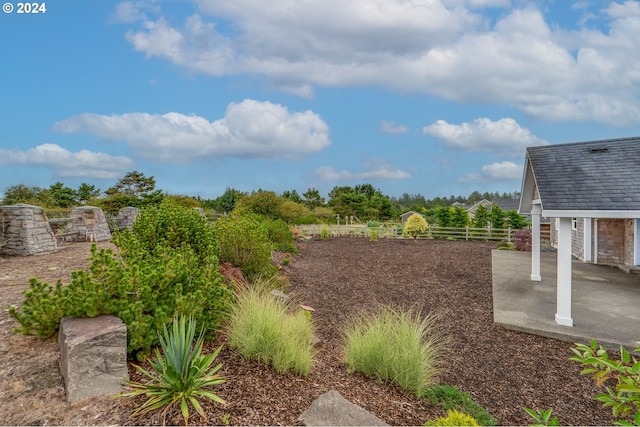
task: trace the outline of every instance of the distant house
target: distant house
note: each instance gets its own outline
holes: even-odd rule
[[[558,249],[557,263],[558,287],[556,322],[562,325],[572,326],[571,309],[571,260],[573,255],[587,262],[634,266],[640,265],[640,137],[633,138],[594,141],[533,147],[527,147],[519,213],[532,215],[532,280],[540,280],[540,217],[551,218],[552,240]]]
[[[487,210],[487,212],[490,212],[493,205],[493,203],[485,199],[482,199],[470,207],[466,209],[470,220],[472,220],[475,218],[475,214],[477,210],[480,206],[484,206]]]

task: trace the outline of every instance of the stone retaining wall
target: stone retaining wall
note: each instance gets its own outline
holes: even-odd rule
[[[67,226],[67,233],[74,233],[75,240],[96,242],[108,240],[112,237],[104,212],[100,208],[91,206],[73,207]]]

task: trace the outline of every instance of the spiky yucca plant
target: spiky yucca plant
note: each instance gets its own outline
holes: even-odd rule
[[[136,369],[151,381],[147,383],[143,383],[129,380],[124,381],[125,386],[132,390],[118,395],[122,397],[144,395],[148,397],[144,404],[134,410],[133,415],[142,414],[155,410],[162,409],[163,418],[173,406],[179,403],[186,426],[190,415],[189,406],[191,406],[206,422],[207,418],[198,398],[207,398],[213,401],[224,405],[225,401],[206,388],[224,383],[226,379],[215,374],[223,367],[221,363],[212,367],[222,347],[218,347],[214,354],[202,355],[204,336],[203,327],[194,343],[196,328],[196,321],[182,317],[174,319],[171,331],[164,325],[164,336],[159,336],[162,352],[155,348],[155,358],[150,362],[154,372],[150,372],[136,365]]]

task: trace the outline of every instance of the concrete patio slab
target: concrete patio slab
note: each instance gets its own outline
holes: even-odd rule
[[[572,264],[572,315],[574,326],[570,327],[558,325],[555,321],[556,305],[556,278],[557,270],[555,253],[541,253],[541,270],[542,282],[531,281],[531,252],[493,250],[492,255],[493,303],[494,320],[496,324],[505,328],[549,337],[565,341],[588,344],[594,338],[601,344],[610,349],[619,350],[621,344],[631,351],[637,347],[640,340],[640,275],[626,273],[615,267],[589,264],[574,260]]]

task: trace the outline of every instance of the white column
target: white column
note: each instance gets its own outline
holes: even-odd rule
[[[592,248],[592,223],[591,218],[584,218],[583,221],[584,234],[583,257],[583,262],[591,262]]]
[[[571,218],[559,218],[558,239],[557,266],[557,311],[555,317],[556,324],[567,326],[573,326],[573,321],[571,315],[571,289],[572,271],[571,264],[572,260],[571,251]]]
[[[541,281],[540,268],[540,231],[541,209],[541,204],[533,204],[531,212],[532,218],[532,254],[531,258],[532,262],[531,279],[533,281]]]

